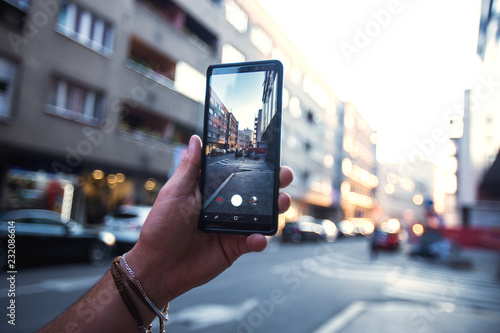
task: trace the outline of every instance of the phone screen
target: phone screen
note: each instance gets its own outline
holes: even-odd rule
[[[259,233],[271,235],[277,231],[278,207],[281,127],[281,107],[283,72],[281,62],[269,61],[214,65],[207,69],[207,84],[204,114],[203,153],[200,183],[203,203],[199,224],[200,229],[206,231],[237,233]]]

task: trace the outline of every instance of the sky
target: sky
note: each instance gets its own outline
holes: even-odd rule
[[[378,134],[377,159],[381,162],[403,162],[419,156],[439,165],[445,163],[448,146],[447,140],[443,139],[449,128],[445,114],[462,108],[464,90],[478,84],[478,61],[476,52],[481,0],[309,0],[257,0],[290,37],[310,61],[324,76],[340,99],[352,102]]]
[[[212,75],[211,80],[211,87],[229,111],[233,113],[239,125],[239,131],[248,128],[253,129],[256,115],[258,114],[258,110],[262,108],[262,102],[263,84],[265,77],[264,72],[257,72],[255,73],[249,73]]]

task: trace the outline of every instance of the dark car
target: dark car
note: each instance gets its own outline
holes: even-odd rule
[[[85,228],[79,223],[71,219],[65,222],[61,221],[61,214],[46,210],[19,210],[6,213],[0,216],[0,264],[3,268],[7,263],[7,255],[15,253],[16,265],[23,263],[34,263],[40,261],[68,261],[87,260],[94,264],[99,265],[107,263],[114,255],[132,247],[136,240],[135,236],[124,234],[118,239],[114,233],[101,229],[91,229]],[[15,236],[15,252],[7,250],[14,249],[12,246],[8,247],[8,240],[13,232]]]
[[[371,250],[374,251],[383,250],[394,251],[399,249],[399,237],[398,233],[393,233],[387,232],[379,229],[375,229],[371,237]]]
[[[282,241],[287,242],[292,242],[297,243],[302,241],[313,240],[313,241],[324,240],[331,242],[337,238],[338,231],[334,223],[328,220],[318,220],[310,216],[302,216],[295,222],[290,222],[286,223],[282,231]]]
[[[442,235],[440,231],[432,228],[425,228],[418,237],[418,241],[412,245],[410,252],[410,256],[417,256],[431,259],[446,260],[456,258],[460,253],[460,249],[458,245]]]

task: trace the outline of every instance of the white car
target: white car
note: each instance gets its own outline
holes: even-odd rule
[[[118,207],[115,211],[105,216],[105,226],[111,230],[135,230],[139,231],[142,227],[148,215],[151,210],[152,206],[141,206],[123,205]]]

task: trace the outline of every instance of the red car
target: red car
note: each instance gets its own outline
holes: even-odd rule
[[[396,233],[389,233],[378,229],[374,231],[371,240],[371,249],[375,251],[380,250],[385,250],[394,251],[399,249],[399,235]]]

